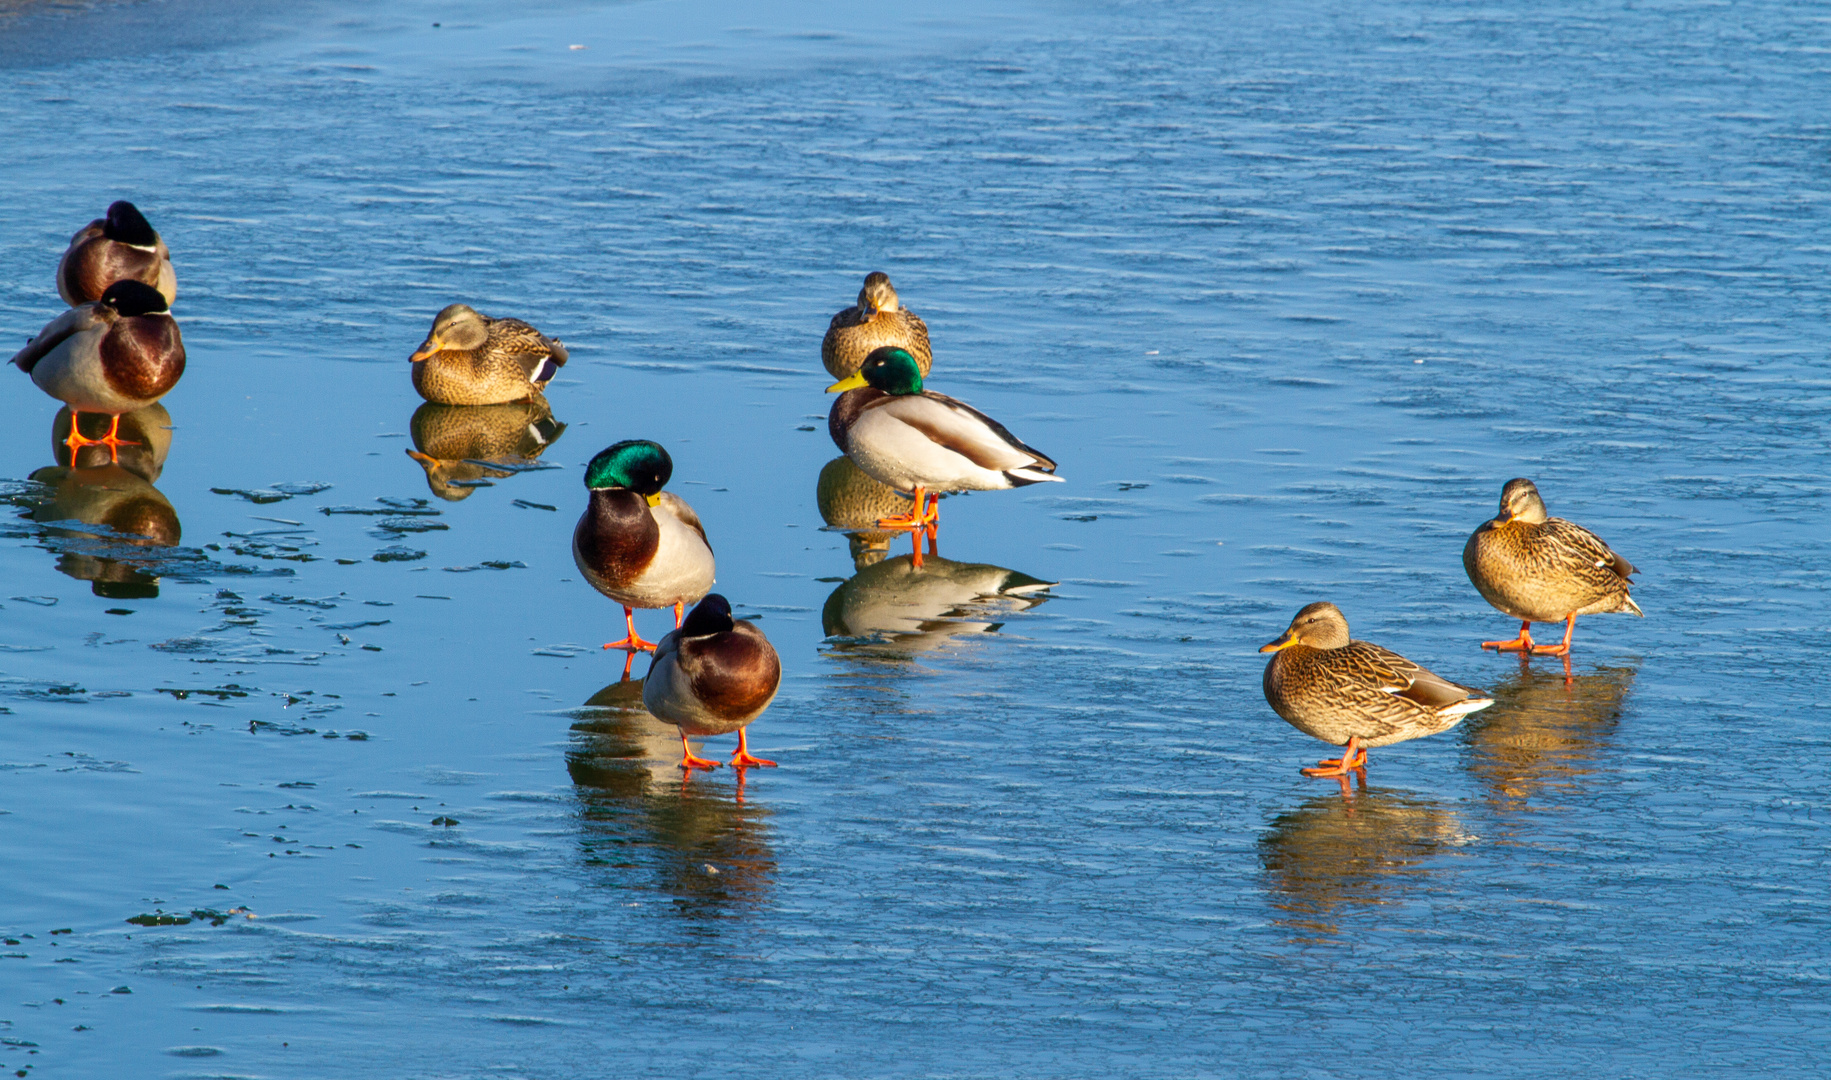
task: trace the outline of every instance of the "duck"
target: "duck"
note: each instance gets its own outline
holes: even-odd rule
[[[654,651],[659,643],[642,640],[634,626],[633,609],[674,607],[676,629],[682,625],[684,606],[707,595],[715,581],[715,560],[701,521],[686,500],[663,490],[674,468],[665,448],[649,440],[623,440],[598,453],[587,466],[585,480],[590,499],[575,528],[572,547],[576,566],[595,589],[624,607],[627,637],[603,648],[627,650],[626,673],[636,651]]]
[[[427,338],[410,357],[414,388],[429,402],[453,405],[486,405],[525,400],[542,391],[570,357],[561,341],[549,337],[519,319],[487,317],[462,303],[449,305],[438,313]]]
[[[94,220],[74,234],[58,265],[56,280],[59,295],[72,307],[100,299],[110,285],[122,280],[135,280],[158,290],[169,304],[175,302],[177,291],[175,275],[166,243],[133,203],[121,199],[109,205],[104,218]]]
[[[1532,480],[1514,477],[1503,486],[1498,516],[1475,529],[1464,546],[1463,563],[1471,583],[1494,608],[1522,622],[1517,639],[1482,642],[1482,648],[1568,658],[1577,616],[1601,613],[1628,613],[1645,616],[1630,594],[1630,576],[1640,571],[1593,532],[1570,521],[1548,516],[1546,505]],[[1536,645],[1529,631],[1533,622],[1565,622],[1563,641],[1555,645]]]
[[[153,405],[176,385],[184,371],[186,357],[179,326],[169,313],[169,301],[156,289],[134,279],[111,283],[99,299],[77,305],[54,320],[10,360],[40,388],[69,407],[73,417],[65,443],[72,451],[91,444],[107,445],[113,458],[127,441],[119,438],[120,416]],[[90,439],[81,434],[79,419],[83,412],[108,414],[114,418],[103,439]]]
[[[746,727],[772,703],[780,684],[781,666],[777,652],[753,622],[734,619],[726,597],[713,592],[702,598],[678,628],[661,638],[643,682],[642,699],[650,714],[679,728],[683,757],[680,767],[687,770],[717,768],[718,762],[694,755],[688,743],[688,735],[703,737],[738,732],[738,746],[729,764],[737,770],[752,766],[775,767],[777,763],[748,753]]]
[[[1260,648],[1261,653],[1274,653],[1263,674],[1263,692],[1274,711],[1298,730],[1328,743],[1345,747],[1342,756],[1301,770],[1305,776],[1344,778],[1350,771],[1366,768],[1368,749],[1436,734],[1455,726],[1465,716],[1491,706],[1494,700],[1471,688],[1448,681],[1392,651],[1370,642],[1351,640],[1348,622],[1336,604],[1318,601],[1300,609],[1282,636]]]
[[[833,315],[821,346],[822,361],[828,372],[836,379],[844,379],[856,373],[870,354],[879,347],[896,346],[907,350],[914,358],[924,378],[930,373],[932,358],[927,327],[921,318],[900,304],[896,290],[884,272],[871,272],[865,279],[855,305]]]
[[[828,393],[840,392],[828,416],[829,433],[836,445],[867,475],[897,491],[911,493],[912,505],[909,514],[878,519],[879,528],[928,530],[931,541],[938,524],[938,493],[928,502],[928,492],[1008,489],[1041,482],[1061,482],[1055,462],[1017,439],[1003,425],[959,400],[925,389],[921,368],[912,354],[901,347],[887,346],[874,350],[856,373],[826,388]]]

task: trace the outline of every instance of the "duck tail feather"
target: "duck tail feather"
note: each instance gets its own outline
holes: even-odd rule
[[[1644,617],[1644,613],[1630,596],[1624,596],[1622,601],[1623,607],[1617,610],[1631,612],[1639,617]]]
[[[1022,467],[1004,471],[1004,475],[1009,479],[1013,487],[1020,487],[1035,483],[1048,481],[1065,482],[1064,478],[1029,467]]]

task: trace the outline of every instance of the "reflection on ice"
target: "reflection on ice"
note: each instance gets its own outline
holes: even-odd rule
[[[869,565],[837,587],[827,599],[822,614],[824,632],[844,649],[866,648],[875,653],[908,654],[930,650],[959,635],[991,633],[1002,627],[1001,618],[1039,605],[1048,599],[1047,590],[1056,584],[999,566],[960,562],[931,555],[918,570],[906,554]]]
[[[817,506],[826,526],[848,532],[855,567],[860,569],[886,559],[891,540],[908,534],[905,530],[884,530],[877,527],[879,519],[910,512],[912,500],[864,473],[847,457],[842,455],[829,461],[821,470],[817,483]]]
[[[416,410],[411,420],[411,435],[416,449],[405,451],[425,469],[428,486],[435,495],[447,501],[461,501],[492,479],[510,476],[535,464],[543,453],[562,435],[567,425],[554,419],[546,399],[537,394],[531,400],[492,405],[466,406],[425,403]]]
[[[1438,855],[1476,840],[1452,809],[1444,804],[1403,791],[1369,788],[1349,798],[1333,792],[1314,797],[1277,817],[1257,844],[1273,906],[1291,916],[1282,925],[1331,937],[1341,935],[1337,917],[1353,907],[1401,902],[1419,887]]]
[[[118,435],[134,444],[119,447],[119,463],[112,463],[107,446],[85,445],[73,452],[63,443],[70,431],[71,413],[67,407],[58,412],[52,427],[53,448],[58,464],[36,470],[28,477],[49,489],[45,497],[34,500],[26,516],[33,521],[61,526],[43,530],[42,536],[56,540],[57,570],[75,579],[90,582],[96,596],[129,599],[157,597],[160,589],[156,558],[135,558],[135,549],[170,548],[181,542],[181,525],[175,508],[151,483],[159,477],[171,443],[170,418],[164,407],[156,404],[122,416]],[[83,434],[99,437],[108,428],[113,417],[86,413],[82,418]],[[66,524],[99,526],[94,531],[62,526]]]
[[[1522,663],[1516,675],[1492,685],[1491,694],[1497,704],[1465,726],[1465,738],[1473,753],[1472,770],[1488,787],[1490,799],[1502,806],[1522,810],[1527,800],[1569,789],[1596,768],[1595,760],[1611,738],[1638,669],[1602,667],[1567,680],[1562,671],[1540,671]]]
[[[617,870],[644,870],[657,888],[673,897],[679,914],[704,920],[741,913],[767,898],[777,868],[768,841],[767,810],[742,795],[741,774],[734,788],[705,777],[689,777],[679,767],[679,729],[650,715],[642,708],[642,681],[625,680],[600,689],[575,716],[573,743],[566,762],[580,806],[580,847],[588,866],[609,868],[612,886],[632,883]]]

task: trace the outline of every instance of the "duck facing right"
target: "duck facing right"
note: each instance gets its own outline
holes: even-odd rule
[[[1549,516],[1544,501],[1532,480],[1517,477],[1504,484],[1498,516],[1477,528],[1465,545],[1463,560],[1469,579],[1484,598],[1498,610],[1522,622],[1517,639],[1482,642],[1483,649],[1568,657],[1577,616],[1600,613],[1628,613],[1645,617],[1630,595],[1630,576],[1639,571],[1596,534],[1572,522]],[[1563,641],[1555,645],[1535,645],[1530,633],[1531,622],[1565,622]]]

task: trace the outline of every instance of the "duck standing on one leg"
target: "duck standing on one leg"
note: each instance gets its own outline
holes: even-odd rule
[[[827,388],[829,392],[843,392],[829,413],[829,432],[835,442],[864,473],[900,492],[911,492],[913,503],[908,516],[879,519],[880,528],[910,529],[913,536],[926,529],[932,543],[938,523],[938,493],[930,503],[927,493],[972,490],[1001,490],[1064,478],[1053,475],[1056,463],[1018,440],[997,421],[953,398],[925,389],[920,367],[910,352],[896,346],[875,349],[855,374]],[[914,559],[919,567],[922,553],[918,542]]]
[[[1569,521],[1548,516],[1544,502],[1532,480],[1517,477],[1504,484],[1498,516],[1477,528],[1465,545],[1463,560],[1468,577],[1486,601],[1502,612],[1521,621],[1520,635],[1514,640],[1482,642],[1483,648],[1568,657],[1577,615],[1626,612],[1645,617],[1630,595],[1630,576],[1638,570],[1597,535]],[[1530,634],[1531,622],[1566,622],[1563,640],[1557,645],[1535,645]]]
[[[96,219],[73,235],[55,276],[60,296],[73,307],[99,299],[117,281],[134,280],[160,291],[168,305],[176,300],[176,281],[167,246],[133,203],[122,200],[111,204],[104,219]]]
[[[676,628],[681,625],[684,605],[704,597],[714,583],[714,557],[697,514],[682,498],[662,490],[672,475],[672,461],[665,449],[649,440],[626,440],[597,453],[586,469],[585,482],[590,492],[588,505],[578,522],[572,539],[575,563],[592,587],[624,606],[627,638],[604,645],[605,649],[627,649],[625,674],[635,651],[654,650],[657,644],[640,639],[633,624],[633,608],[675,607]]]
[[[923,320],[912,311],[900,305],[898,296],[887,275],[881,272],[871,272],[865,280],[854,307],[847,308],[834,315],[822,343],[821,353],[824,366],[834,378],[845,379],[858,371],[870,353],[881,347],[896,346],[909,351],[924,377],[930,372],[932,358],[927,327]]]
[[[185,370],[185,351],[177,322],[170,316],[168,301],[159,291],[138,281],[126,280],[109,285],[99,300],[79,304],[54,320],[10,360],[48,394],[70,406],[73,421],[66,444],[73,451],[86,444],[108,445],[112,457],[125,442],[118,438],[120,415],[153,405],[174,387]],[[106,436],[96,441],[79,434],[78,415],[84,412],[109,414],[115,418]]]
[[[687,743],[688,735],[703,737],[738,731],[738,747],[729,764],[739,769],[751,766],[776,766],[775,762],[751,756],[747,748],[746,726],[767,708],[779,688],[781,673],[779,657],[762,632],[748,620],[733,620],[730,605],[722,595],[707,594],[678,628],[661,639],[643,685],[643,704],[653,715],[680,728],[683,756],[682,769],[716,768],[717,762],[695,756]]]
[[[1344,778],[1349,771],[1366,767],[1366,749],[1436,734],[1455,726],[1466,715],[1486,708],[1494,702],[1472,689],[1441,678],[1396,653],[1369,642],[1351,640],[1346,616],[1332,603],[1320,602],[1301,608],[1284,634],[1258,651],[1275,653],[1265,670],[1262,684],[1268,704],[1295,728],[1323,741],[1345,747],[1342,758],[1321,760],[1316,767],[1301,770],[1307,776]]]
[[[451,304],[439,312],[426,339],[410,357],[414,388],[429,402],[452,405],[487,405],[532,399],[540,393],[570,357],[561,341],[551,338],[519,319],[486,317],[464,304]]]

